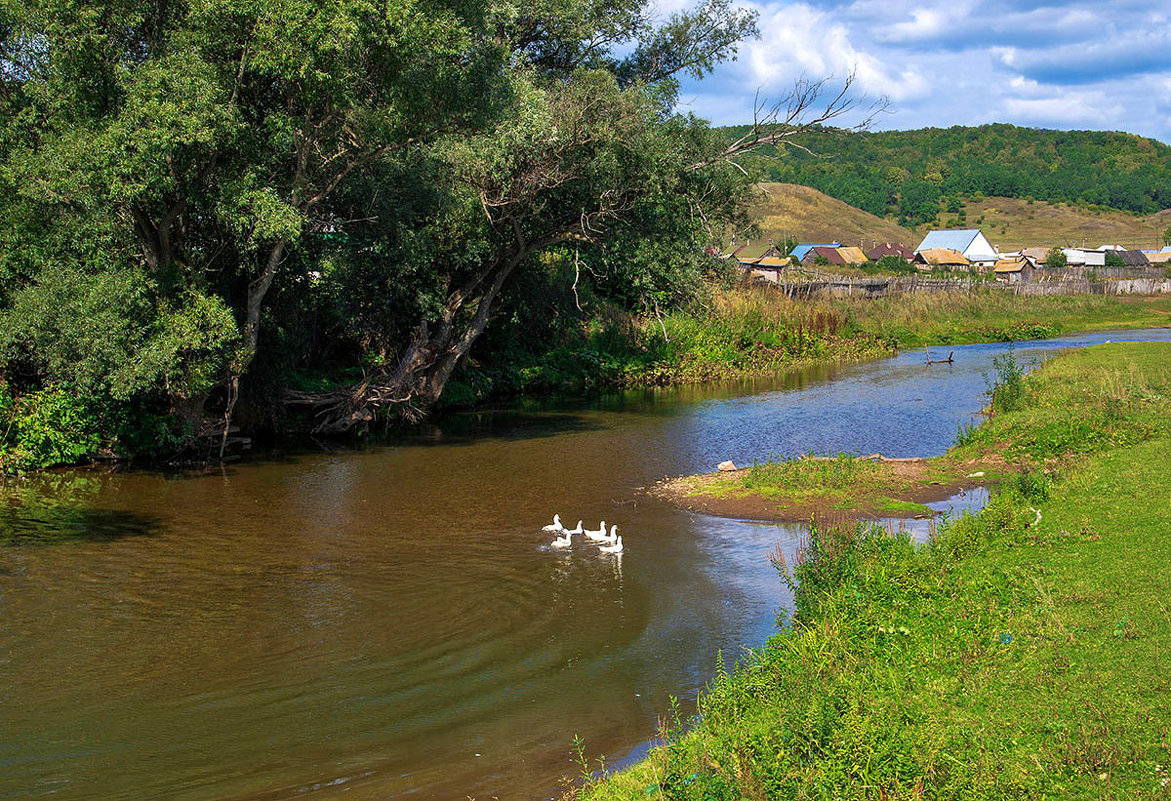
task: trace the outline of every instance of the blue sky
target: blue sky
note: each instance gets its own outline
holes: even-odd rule
[[[1171,142],[1171,4],[1164,0],[1041,3],[1009,0],[935,2],[931,0],[826,0],[759,2],[740,1],[760,14],[761,39],[742,44],[737,62],[722,65],[704,82],[686,82],[681,98],[684,107],[718,124],[750,122],[754,96],[778,98],[799,78],[841,77],[856,69],[861,94],[889,99],[891,113],[880,118],[875,129],[900,129],[999,122],[1063,129],[1123,130]],[[678,0],[661,0],[660,7],[665,13],[692,3]]]

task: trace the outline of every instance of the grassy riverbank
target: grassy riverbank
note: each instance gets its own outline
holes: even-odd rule
[[[1088,331],[1171,326],[1171,297],[1017,297],[991,289],[962,293],[926,293],[873,300],[791,299],[769,288],[755,288],[713,288],[690,308],[642,320],[616,313],[596,312],[590,319],[568,327],[558,345],[533,353],[524,340],[496,344],[495,357],[466,367],[444,401],[453,406],[469,406],[491,396],[686,383],[766,375],[807,365],[874,358],[912,347],[991,341],[1019,341]]]
[[[1025,380],[1023,392],[970,438],[996,444],[1029,470],[1007,481],[983,513],[949,522],[926,546],[858,525],[817,532],[794,566],[781,564],[782,573],[798,584],[792,622],[730,674],[718,676],[699,701],[700,723],[684,734],[674,727],[645,761],[628,771],[590,784],[583,793],[590,799],[837,797],[1063,798],[1165,798],[1171,787],[1171,570],[1171,344],[1106,345],[1062,355]]]
[[[927,503],[949,499],[961,491],[999,483],[1010,469],[997,455],[970,447],[941,456],[921,459],[882,460],[843,454],[833,457],[809,457],[760,463],[734,471],[709,473],[665,479],[651,489],[652,494],[687,509],[733,518],[784,521],[809,521],[811,517],[828,518],[922,517],[933,514]]]

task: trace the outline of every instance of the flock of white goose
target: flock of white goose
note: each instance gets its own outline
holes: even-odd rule
[[[608,534],[605,521],[601,522],[600,527],[596,530],[589,530],[583,529],[583,521],[579,520],[575,529],[566,529],[561,522],[559,515],[555,513],[552,523],[543,527],[544,532],[557,535],[549,545],[554,548],[563,549],[571,547],[573,535],[583,534],[591,541],[598,544],[600,552],[611,554],[621,554],[623,550],[622,537],[617,534],[618,525],[612,525]]]

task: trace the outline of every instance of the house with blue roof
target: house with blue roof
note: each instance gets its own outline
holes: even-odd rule
[[[989,268],[995,265],[1000,257],[997,250],[988,240],[978,228],[968,230],[930,230],[914,252],[934,249],[947,249],[962,253],[975,268]]]
[[[835,249],[841,247],[841,243],[834,243],[830,244],[818,244],[798,245],[788,254],[796,261],[803,261],[806,255],[815,248],[822,247]]]

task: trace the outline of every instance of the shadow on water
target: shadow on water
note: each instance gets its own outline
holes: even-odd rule
[[[158,519],[134,512],[57,506],[53,504],[35,504],[31,506],[15,505],[0,510],[0,547],[44,545],[76,540],[107,541],[124,537],[149,535],[158,529]]]
[[[151,515],[133,511],[105,509],[93,505],[107,476],[71,473],[42,474],[33,480],[0,486],[0,547],[46,545],[70,541],[107,541],[127,537],[150,535],[159,528],[159,520]]]

